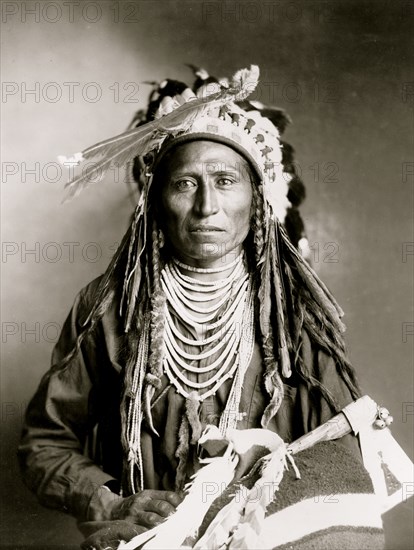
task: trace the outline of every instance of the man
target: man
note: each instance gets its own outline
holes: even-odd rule
[[[340,308],[292,244],[282,224],[289,206],[288,161],[283,162],[278,129],[245,99],[257,83],[258,69],[238,71],[230,84],[203,82],[196,95],[184,86],[165,82],[153,97],[145,120],[129,132],[85,150],[83,158],[97,160],[96,170],[137,157],[142,194],[129,229],[105,274],[80,291],[53,353],[52,369],[45,375],[29,407],[19,453],[25,481],[43,504],[73,513],[86,535],[108,522],[127,521],[134,534],[164,521],[180,504],[184,485],[199,467],[197,443],[206,424],[215,424],[224,435],[228,429],[266,428],[279,434],[287,443],[320,425],[360,395],[353,371],[345,355]],[[342,442],[358,457],[357,439],[347,435]],[[84,174],[71,185],[74,191],[86,183]]]

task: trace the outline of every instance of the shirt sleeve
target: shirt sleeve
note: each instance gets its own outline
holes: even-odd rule
[[[95,519],[90,517],[92,509],[96,508],[96,495],[102,485],[114,477],[105,472],[84,454],[85,441],[97,420],[94,418],[93,385],[88,367],[88,359],[83,346],[71,361],[65,365],[61,361],[74,346],[80,329],[80,319],[85,313],[84,292],[80,292],[70,313],[65,322],[59,339],[53,351],[51,368],[43,377],[38,388],[27,409],[18,455],[24,482],[34,492],[43,505],[70,513],[79,520]]]
[[[294,372],[291,378],[284,379],[284,398],[279,409],[267,427],[278,434],[285,442],[289,443],[309,432],[331,419],[337,413],[317,388],[313,387]],[[353,397],[340,372],[340,368],[332,357],[311,341],[305,329],[302,333],[301,346],[299,350],[305,369],[309,376],[319,381],[331,395],[339,410],[354,401]],[[254,354],[244,382],[240,410],[246,413],[244,419],[238,424],[241,429],[260,427],[262,415],[269,401],[269,397],[263,385],[264,367],[261,360]],[[341,438],[337,441],[349,448],[357,457],[361,458],[359,447],[358,438],[350,434]]]
[[[312,343],[307,333],[303,330],[301,354],[308,373],[322,384],[335,402],[339,411],[354,401],[349,388],[340,373],[340,367],[330,355]],[[323,396],[317,391],[311,391],[308,384],[302,383],[298,387],[298,392],[296,404],[298,423],[302,432],[307,433],[328,421],[337,413],[330,406]],[[361,461],[361,455],[358,438],[351,433],[335,441],[350,449]]]

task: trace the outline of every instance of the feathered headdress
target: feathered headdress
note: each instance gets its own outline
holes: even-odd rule
[[[228,86],[207,80],[195,93],[189,88],[182,89],[169,87],[174,96],[165,95],[167,87],[156,111],[151,114],[151,101],[149,111],[154,119],[115,137],[100,142],[69,158],[59,157],[63,164],[80,165],[81,171],[67,184],[68,198],[77,194],[89,184],[103,176],[112,165],[122,166],[136,157],[149,158],[147,153],[152,153],[151,160],[147,164],[147,175],[151,172],[153,161],[159,162],[164,153],[176,144],[195,139],[206,139],[223,143],[235,149],[248,159],[264,184],[264,194],[275,215],[283,221],[290,203],[288,199],[288,183],[292,176],[283,169],[281,144],[279,131],[258,109],[247,111],[239,106],[253,93],[257,86],[259,77],[259,68],[253,65],[248,69],[243,69],[236,72]],[[81,170],[84,162],[87,166],[87,170]]]

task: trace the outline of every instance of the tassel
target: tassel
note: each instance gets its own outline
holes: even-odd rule
[[[146,215],[141,212],[137,215],[136,226],[136,235],[131,259],[134,265],[133,269],[127,276],[128,278],[125,290],[127,298],[126,310],[125,332],[128,332],[135,309],[135,306],[141,282],[142,268],[140,258],[145,248],[146,236]],[[132,276],[132,282],[129,292],[128,289],[129,281]]]
[[[142,403],[142,395],[145,376],[145,369],[148,357],[149,324],[146,320],[142,329],[137,347],[135,360],[128,363],[125,374],[125,386],[124,393],[121,405],[121,419],[122,429],[121,438],[124,454],[127,458],[128,474],[124,471],[123,479],[126,480],[129,494],[135,493],[135,470],[137,470],[138,486],[138,490],[142,490],[144,481],[143,474],[143,467],[141,445]],[[133,457],[135,462],[130,462]]]
[[[135,255],[134,254],[134,246],[136,242],[137,232],[138,234],[137,228],[139,224],[140,220],[142,216],[142,206],[141,202],[137,206],[135,210],[133,220],[130,227],[130,237],[128,251],[127,262],[125,272],[121,298],[120,303],[119,314],[122,315],[124,308],[124,303],[127,297],[127,290],[130,278],[130,270],[131,266],[134,262]]]

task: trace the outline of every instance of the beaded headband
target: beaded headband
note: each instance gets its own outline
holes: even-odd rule
[[[278,219],[284,221],[286,210],[291,205],[287,198],[288,183],[292,176],[283,170],[281,146],[279,139],[279,132],[267,118],[262,117],[258,111],[246,112],[232,102],[221,107],[215,107],[195,120],[192,126],[184,133],[174,138],[165,141],[155,159],[152,170],[169,151],[177,145],[196,140],[206,140],[221,143],[232,148],[249,161],[259,179],[263,183],[264,195]]]

